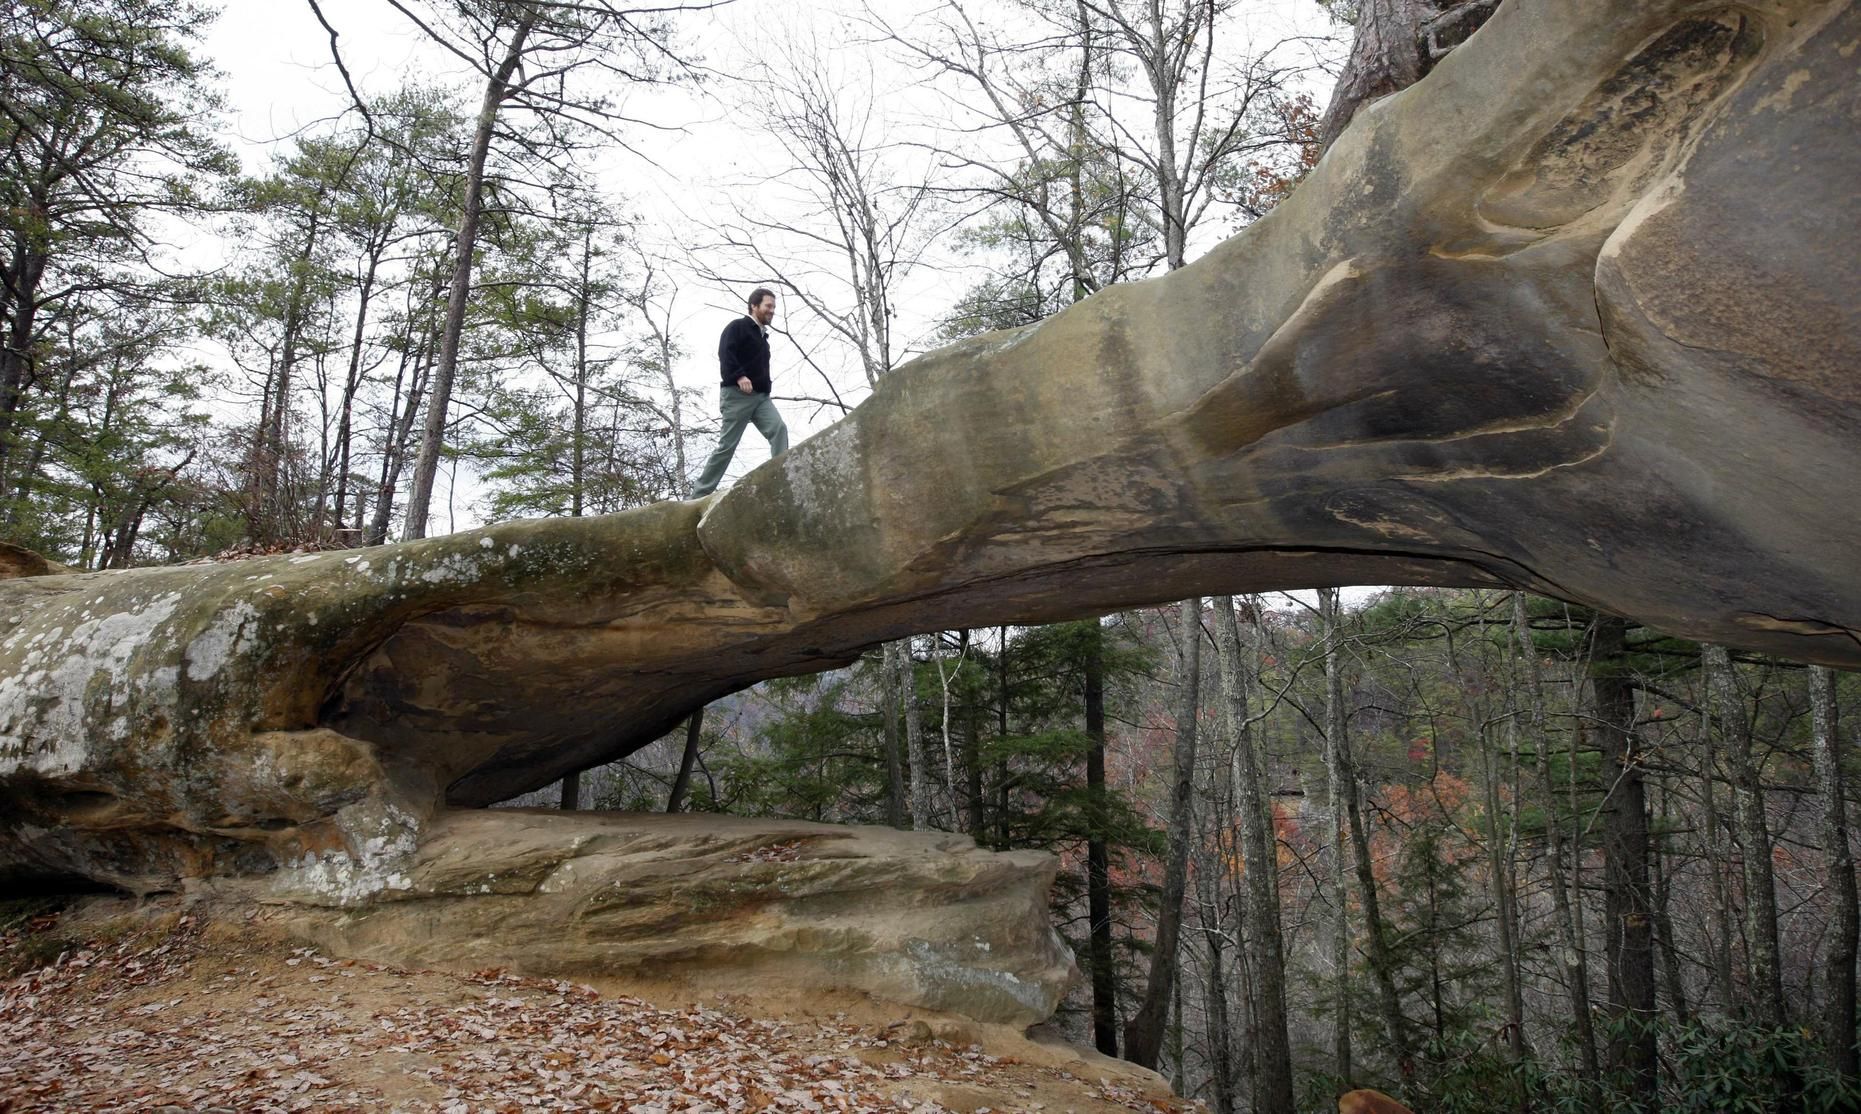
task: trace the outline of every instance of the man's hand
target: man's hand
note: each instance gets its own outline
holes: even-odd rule
[[[750,378],[746,376],[740,376],[737,380],[737,385],[740,391],[745,394],[749,394],[753,393],[753,384]]]

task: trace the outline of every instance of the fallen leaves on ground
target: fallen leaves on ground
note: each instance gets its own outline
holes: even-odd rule
[[[237,562],[254,558],[342,551],[356,548],[360,541],[347,543],[332,541],[293,539],[266,543],[242,542],[211,555],[193,559],[183,563],[190,565]]]
[[[799,861],[802,850],[814,841],[806,836],[772,843],[750,850],[733,854],[725,857],[725,862],[790,862]]]
[[[361,1110],[682,1112],[835,1111],[1149,1111],[1182,1109],[1136,1088],[932,1040],[899,1040],[898,1026],[876,1029],[838,1021],[770,1020],[699,1006],[672,1010],[567,982],[488,971],[468,975],[403,971],[329,958],[307,948],[266,951],[208,942],[194,917],[182,917],[165,937],[73,948],[49,964],[0,986],[0,1114],[48,1111],[328,1112]]]

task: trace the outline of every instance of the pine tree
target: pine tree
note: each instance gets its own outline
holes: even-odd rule
[[[194,52],[213,15],[186,0],[43,0],[0,7],[0,219],[0,535],[74,558],[71,530],[51,523],[34,501],[47,486],[69,485],[75,477],[48,473],[79,398],[121,393],[121,360],[74,358],[80,351],[113,345],[181,342],[170,322],[153,331],[140,327],[148,310],[185,301],[177,283],[149,265],[159,250],[157,231],[163,219],[200,212],[213,184],[233,170],[233,159],[212,135],[211,116],[219,104],[210,69]],[[178,469],[179,456],[159,449],[151,460],[112,466],[142,470],[148,478]],[[113,385],[90,377],[100,366],[115,369]],[[132,505],[151,495],[145,484]],[[116,517],[93,505],[92,516]]]

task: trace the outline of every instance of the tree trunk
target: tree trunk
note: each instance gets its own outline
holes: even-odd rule
[[[1242,1055],[1238,1067],[1240,1072],[1248,1081],[1249,1097],[1257,1104],[1263,1092],[1260,1076],[1261,1058],[1257,980],[1254,976],[1254,957],[1247,931],[1246,901],[1244,891],[1234,897],[1238,907],[1230,934],[1237,941],[1232,960],[1236,983],[1236,1003],[1239,1011],[1238,1032]],[[1236,848],[1231,850],[1230,863],[1239,859],[1240,851]]]
[[[1488,725],[1481,723],[1480,740],[1484,780],[1485,820],[1489,869],[1497,918],[1499,957],[1505,1000],[1505,1036],[1508,1052],[1514,1063],[1525,1058],[1526,1050],[1517,922],[1516,891],[1511,874],[1511,863],[1502,839],[1499,816],[1502,807],[1498,784],[1500,776],[1499,762]],[[1507,719],[1507,731],[1516,731],[1516,716]]]
[[[580,785],[581,771],[574,771],[561,778],[560,789],[559,806],[561,810],[570,811],[580,809]]]
[[[682,399],[673,370],[675,363],[672,340],[667,328],[663,328],[647,314],[642,303],[642,313],[653,333],[665,379],[669,398],[671,434],[674,452],[674,463],[680,492],[686,490],[691,479],[687,474],[687,466]]]
[[[283,467],[288,454],[290,394],[300,340],[309,314],[307,289],[321,229],[323,193],[320,189],[307,216],[309,224],[287,302],[280,353],[275,370],[268,380],[247,481],[247,534],[255,542],[272,541],[295,531],[296,521],[285,522],[284,511],[292,500],[285,490],[289,482]]]
[[[1169,1028],[1170,1084],[1172,1093],[1179,1095],[1186,1093],[1188,1085],[1185,1054],[1186,1034],[1183,1000],[1184,995],[1183,976],[1184,965],[1180,961],[1174,966],[1175,978],[1170,998],[1172,1018]]]
[[[133,566],[134,547],[143,520],[154,497],[154,492],[143,492],[130,498],[113,526],[106,534],[107,539],[98,567],[102,569],[127,569]]]
[[[466,176],[463,209],[455,246],[454,270],[450,287],[438,361],[432,379],[428,409],[408,505],[404,540],[425,538],[433,489],[442,447],[471,283],[477,234],[482,207],[484,173],[498,111],[523,54],[525,43],[536,17],[527,10],[515,28],[503,61],[488,81],[478,117]]]
[[[1153,124],[1156,134],[1156,173],[1166,266],[1171,272],[1186,266],[1187,204],[1181,173],[1177,164],[1176,99],[1180,74],[1168,61],[1177,49],[1162,21],[1162,4],[1152,3],[1149,13],[1149,35],[1141,56],[1153,99]],[[1182,29],[1184,34],[1193,33],[1194,23]],[[1207,30],[1212,37],[1212,26]]]
[[[981,749],[981,710],[971,688],[963,706],[963,739],[962,748],[965,784],[967,831],[979,846],[986,846],[986,816]]]
[[[1170,993],[1177,976],[1179,941],[1192,824],[1191,803],[1198,737],[1201,624],[1202,600],[1198,597],[1182,602],[1178,661],[1179,695],[1174,753],[1174,778],[1169,821],[1168,854],[1159,905],[1155,948],[1141,1005],[1124,1028],[1125,1058],[1147,1068],[1156,1069]]]
[[[1370,966],[1377,989],[1378,1010],[1390,1052],[1401,1075],[1406,1076],[1414,1069],[1408,1031],[1395,981],[1395,962],[1391,954],[1389,930],[1381,915],[1378,888],[1361,806],[1360,787],[1348,731],[1341,725],[1327,737],[1327,762],[1336,766],[1337,789],[1342,793],[1344,820],[1351,846],[1351,857],[1356,876]]]
[[[1333,969],[1333,1039],[1334,1073],[1347,1087],[1354,1082],[1350,991],[1350,919],[1348,914],[1347,813],[1344,802],[1349,791],[1346,765],[1348,713],[1345,703],[1340,647],[1343,635],[1340,595],[1337,588],[1319,589],[1318,595],[1325,640],[1325,670],[1326,692],[1324,715],[1325,755],[1329,800],[1332,814],[1329,826],[1333,865],[1332,901],[1334,916],[1331,958]]]
[[[1680,963],[1681,959],[1670,913],[1670,875],[1666,864],[1668,839],[1664,838],[1654,849],[1650,860],[1654,893],[1654,927],[1662,961],[1662,973],[1667,984],[1669,1001],[1676,1023],[1682,1026],[1689,1024],[1690,1012]],[[1661,828],[1667,831],[1670,793],[1664,782],[1660,786],[1660,804]]]
[[[1442,923],[1439,905],[1437,872],[1431,869],[1425,876],[1427,904],[1426,918],[1421,938],[1428,962],[1430,1011],[1433,1018],[1433,1031],[1437,1042],[1442,1042],[1445,1036],[1445,1019],[1442,972],[1440,958],[1441,945],[1439,927]]]
[[[34,350],[38,340],[36,318],[39,308],[37,293],[50,258],[45,252],[28,250],[25,238],[17,239],[0,287],[8,307],[9,326],[4,345],[0,343],[0,489],[14,477],[14,448],[17,414],[23,408],[26,393],[35,377]],[[46,205],[36,192],[23,215],[33,222],[44,221]]]
[[[1635,697],[1625,658],[1626,620],[1604,615],[1596,623],[1590,667],[1608,793],[1603,807],[1606,952],[1610,1009],[1617,1027],[1609,1048],[1609,1069],[1627,1080],[1638,1098],[1651,1104],[1656,1097],[1655,980],[1652,941],[1652,909],[1648,863],[1650,843],[1641,756],[1634,727]]]
[[[998,686],[997,717],[998,738],[1006,740],[1009,734],[1010,718],[1010,692],[1009,627],[1004,625],[998,628],[1000,647],[997,676]],[[997,849],[1006,850],[1010,846],[1009,815],[1010,771],[1005,759],[997,762],[995,792],[997,807]]]
[[[1421,79],[1458,43],[1470,35],[1497,9],[1500,0],[1362,0],[1358,7],[1353,45],[1317,130],[1322,147],[1328,148],[1359,110],[1370,101],[1400,91]]]
[[[1704,852],[1712,882],[1712,896],[1708,903],[1711,932],[1711,956],[1716,992],[1721,1013],[1729,1018],[1736,1012],[1736,985],[1732,971],[1732,937],[1731,914],[1733,895],[1727,876],[1730,859],[1726,832],[1718,803],[1719,766],[1713,702],[1709,680],[1704,686],[1708,693],[1700,727],[1701,759],[1701,783],[1703,802]]]
[[[1826,959],[1828,990],[1822,1018],[1831,1069],[1851,1078],[1861,1074],[1856,1043],[1856,975],[1858,915],[1856,877],[1846,822],[1845,792],[1840,750],[1833,674],[1825,667],[1809,666],[1808,677],[1813,726],[1814,759],[1822,808],[1820,835],[1826,862],[1827,885],[1835,912]]]
[[[1227,993],[1227,975],[1223,966],[1223,953],[1226,943],[1218,919],[1211,924],[1205,912],[1201,916],[1204,942],[1209,952],[1209,966],[1206,983],[1206,1006],[1209,1017],[1209,1040],[1211,1047],[1211,1072],[1216,1114],[1234,1114],[1236,1107],[1236,1094],[1232,1048],[1232,1031]],[[1203,901],[1204,910],[1212,903]],[[1206,873],[1213,874],[1213,867]]]
[[[436,332],[429,320],[422,329],[419,343],[415,347],[413,333],[413,307],[410,300],[408,308],[409,320],[406,338],[407,346],[416,349],[411,362],[411,379],[406,385],[405,407],[391,418],[373,515],[365,541],[369,546],[386,543],[401,473],[424,392],[437,339]],[[400,394],[402,373],[408,371],[408,357],[404,352],[395,387],[397,400]],[[439,287],[440,275],[436,269],[432,290],[435,297]]]
[[[930,776],[922,747],[921,722],[916,693],[916,667],[911,640],[907,638],[898,642],[897,683],[904,727],[904,748],[909,781],[912,830],[927,830],[933,827]]]
[[[1498,940],[1506,1016],[1505,1033],[1509,1054],[1514,1061],[1522,1060],[1526,1053],[1516,905],[1516,893],[1499,823],[1499,813],[1502,807],[1497,785],[1500,769],[1489,732],[1481,731],[1486,780],[1487,835],[1489,846],[1489,861],[1497,913]]]
[[[1424,72],[1419,29],[1434,7],[1428,0],[1362,0],[1358,7],[1352,47],[1317,129],[1321,145],[1327,149],[1365,103],[1404,89],[1418,81]]]
[[[1241,838],[1243,869],[1247,887],[1247,933],[1257,964],[1255,979],[1258,1029],[1255,1042],[1259,1068],[1255,1103],[1268,1110],[1293,1110],[1293,1081],[1284,987],[1284,958],[1278,914],[1277,850],[1264,783],[1265,779],[1254,745],[1240,636],[1232,597],[1215,598],[1217,637],[1228,723],[1233,744],[1233,777]]]
[[[687,721],[685,742],[678,771],[668,798],[667,813],[676,813],[682,809],[698,754],[701,737],[704,710],[701,706],[691,714]]]
[[[1602,1076],[1602,1067],[1597,1060],[1597,1035],[1589,1013],[1589,961],[1583,935],[1571,905],[1571,895],[1563,861],[1563,823],[1558,816],[1558,788],[1550,773],[1550,735],[1545,726],[1545,683],[1537,665],[1537,644],[1532,639],[1532,627],[1524,609],[1524,593],[1517,591],[1513,594],[1513,630],[1524,665],[1524,689],[1526,693],[1526,713],[1532,734],[1532,748],[1537,754],[1537,778],[1545,809],[1545,841],[1550,849],[1550,904],[1563,962],[1563,979],[1571,991],[1571,1017],[1584,1084],[1594,1089]],[[1576,768],[1576,750],[1571,749],[1571,768]]]
[[[897,658],[901,648],[901,642],[888,642],[883,645],[881,653],[881,712],[883,719],[883,741],[887,783],[887,823],[895,829],[908,829],[905,819],[906,796],[904,760],[901,749],[901,732]]]
[[[38,476],[51,440],[46,434],[48,430],[61,428],[69,415],[71,392],[79,371],[75,355],[79,350],[75,314],[65,320],[67,359],[56,394],[50,422],[42,429],[35,431],[30,452],[22,465],[17,464],[20,444],[6,445],[7,434],[0,433],[0,460],[9,459],[15,462],[10,479],[15,493],[13,501],[6,507],[4,520],[9,527],[19,525],[21,511],[29,506],[35,487],[34,477]],[[89,511],[83,551],[86,555],[77,567],[88,568]],[[4,465],[0,466],[0,477],[6,476]],[[6,304],[4,296],[0,294],[0,305]],[[6,479],[0,478],[0,485],[4,485]]]
[[[1762,773],[1752,758],[1750,727],[1729,655],[1723,646],[1702,645],[1702,666],[1705,670],[1715,714],[1721,730],[1734,787],[1735,812],[1742,852],[1745,922],[1751,970],[1750,987],[1758,1014],[1766,1023],[1779,1028],[1788,1022],[1782,988],[1771,843],[1766,821]]]
[[[1083,664],[1088,816],[1087,865],[1090,976],[1092,992],[1092,1024],[1095,1048],[1107,1056],[1117,1057],[1116,993],[1110,899],[1109,856],[1105,833],[1106,815],[1105,731],[1103,688],[1102,628],[1096,620],[1087,621]]]
[[[345,520],[352,456],[354,402],[361,383],[361,360],[366,338],[366,328],[382,252],[385,248],[385,242],[370,242],[366,268],[358,290],[358,301],[341,401],[337,436],[335,469],[336,481],[333,502],[336,529],[342,529]],[[319,506],[317,525],[321,526],[321,506]]]
[[[932,639],[932,650],[938,673],[941,699],[939,725],[944,762],[945,786],[949,796],[952,828],[956,827],[958,806],[955,799],[958,783],[955,749],[951,741],[951,723],[952,719],[950,685],[956,669],[946,672],[942,646],[942,631]],[[966,649],[967,629],[962,632],[963,644],[959,650],[959,661]]]
[[[577,292],[577,344],[574,374],[570,517],[579,518],[584,513],[587,358],[588,284],[591,249],[592,225],[584,230],[584,252],[581,262],[580,286]],[[565,776],[562,782],[562,808],[567,809],[576,808],[579,791],[579,771]]]
[[[590,278],[593,227],[591,223],[584,227],[583,255],[580,264],[579,286],[576,292],[576,345],[572,442],[571,517],[582,517],[586,502],[587,394],[589,376],[588,355],[588,328],[590,305]]]

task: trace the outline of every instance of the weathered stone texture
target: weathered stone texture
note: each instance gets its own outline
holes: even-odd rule
[[[981,853],[966,836],[699,815],[556,814],[473,809],[443,814],[380,890],[335,893],[317,865],[305,873],[295,866],[252,892],[267,902],[296,902],[286,921],[295,933],[340,953],[383,962],[474,970],[497,966],[548,977],[646,977],[734,991],[849,990],[992,1022],[1027,1025],[1048,1017],[1075,973],[1070,952],[1049,927],[1044,900],[1058,864],[1044,853]]]

